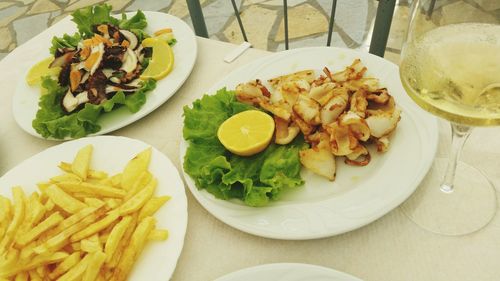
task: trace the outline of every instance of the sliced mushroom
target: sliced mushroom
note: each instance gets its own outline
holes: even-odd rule
[[[106,95],[116,92],[121,91],[125,93],[129,93],[137,91],[137,88],[133,87],[126,87],[126,85],[117,85],[119,86],[111,85],[107,85],[105,89],[105,91]]]
[[[87,91],[82,92],[73,97],[73,95],[70,90],[68,90],[62,101],[63,109],[68,113],[72,112],[73,111],[80,105],[88,102],[89,100]]]
[[[108,78],[111,77],[114,71],[113,69],[109,69],[105,68],[107,69],[102,69],[103,74]]]
[[[134,53],[132,49],[128,48],[125,54],[123,63],[120,69],[126,71],[124,72],[129,73],[133,71],[137,68],[137,57],[135,53]]]
[[[119,30],[119,31],[126,39],[129,43],[130,43],[129,48],[133,50],[138,46],[138,40],[136,35],[132,32],[125,30]]]
[[[85,72],[82,76],[80,83],[80,84],[84,84],[88,79],[90,75],[89,72]]]

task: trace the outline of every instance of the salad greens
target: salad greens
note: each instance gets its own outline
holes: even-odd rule
[[[41,135],[46,138],[50,137],[62,139],[68,136],[75,138],[83,137],[93,133],[98,132],[101,128],[97,121],[98,117],[104,112],[109,112],[115,108],[122,105],[127,107],[130,111],[134,113],[138,111],[146,101],[146,97],[145,93],[152,90],[156,87],[156,81],[152,79],[146,80],[140,89],[134,93],[126,96],[122,91],[117,92],[112,98],[98,105],[87,103],[80,111],[67,115],[63,110],[61,106],[61,101],[68,87],[62,87],[54,80],[50,77],[42,77],[42,87],[47,90],[47,94],[41,96],[39,104],[39,109],[32,123],[33,128]]]
[[[218,127],[229,117],[240,112],[257,108],[237,101],[234,92],[224,89],[219,90],[215,95],[206,95],[193,103],[192,108],[184,107],[184,123],[183,136],[189,143],[184,160],[184,169],[194,180],[199,189],[205,189],[218,198],[227,200],[233,198],[241,199],[244,203],[250,206],[264,206],[271,200],[276,200],[286,190],[303,184],[300,174],[301,164],[299,160],[299,151],[308,146],[303,139],[298,137],[291,144],[285,145],[270,144],[264,151],[249,157],[243,157],[235,155],[226,150],[217,137]]]
[[[47,94],[40,97],[39,108],[35,118],[32,123],[33,128],[41,135],[46,138],[50,137],[61,139],[66,137],[79,138],[99,131],[101,127],[97,122],[98,117],[104,112],[108,112],[120,106],[125,106],[133,113],[137,112],[146,102],[146,92],[153,90],[156,86],[156,81],[152,79],[142,82],[141,87],[133,94],[125,95],[123,91],[118,91],[113,97],[98,105],[88,103],[80,110],[68,114],[62,109],[61,102],[69,87],[63,87],[55,80],[49,77],[43,77],[41,86],[47,90]],[[137,35],[139,43],[148,36],[143,30],[147,25],[146,17],[143,12],[139,11],[129,19],[124,13],[120,19],[111,16],[112,6],[105,4],[101,4],[80,9],[72,13],[73,20],[77,25],[78,32],[71,35],[65,34],[61,37],[53,37],[50,52],[53,56],[58,49],[71,48],[76,48],[81,40],[93,37],[95,25],[108,23],[130,31]]]
[[[73,35],[64,34],[63,37],[56,37],[54,36],[52,40],[52,45],[50,48],[50,52],[53,56],[56,53],[57,49],[62,48],[76,48],[78,44],[81,40],[81,36],[78,32]]]

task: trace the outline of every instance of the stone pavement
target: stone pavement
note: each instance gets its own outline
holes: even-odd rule
[[[192,26],[185,0],[14,0],[0,0],[0,59],[7,55],[14,48],[79,8],[104,2],[110,4],[116,12],[134,11],[138,9],[165,12],[177,16]],[[266,49],[272,51],[284,50],[283,0],[236,0],[248,37],[255,48]],[[338,0],[332,44],[334,46],[368,50],[377,5],[377,0]],[[289,11],[290,48],[326,45],[328,22],[331,6],[331,0],[288,0]],[[243,41],[230,0],[201,0],[210,38],[228,42],[239,43]],[[498,22],[500,11],[500,0],[438,0],[435,10],[439,23],[455,21],[465,14],[472,15],[486,22]],[[407,25],[409,10],[409,0],[399,0],[395,11],[385,57],[397,64]]]

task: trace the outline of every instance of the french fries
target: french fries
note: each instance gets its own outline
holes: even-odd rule
[[[151,154],[150,148],[141,152],[126,165],[123,172],[110,176],[106,172],[91,169],[93,147],[89,144],[78,151],[72,163],[62,162],[58,166],[64,173],[50,177],[48,181],[37,184],[39,191],[27,196],[20,187],[12,187],[13,201],[0,195],[0,281],[7,280],[45,281],[50,280],[80,280],[84,281],[103,280],[126,280],[145,245],[150,241],[163,241],[168,239],[168,230],[156,229],[156,221],[153,216],[160,207],[169,200],[169,196],[155,197],[155,191],[158,183],[156,178],[148,170]]]

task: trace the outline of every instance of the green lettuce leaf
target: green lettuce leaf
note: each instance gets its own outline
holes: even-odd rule
[[[114,25],[118,25],[120,21],[117,19],[111,16],[112,6],[105,4],[101,4],[99,5],[91,6],[79,9],[72,13],[72,20],[76,23],[79,32],[83,38],[89,38],[93,36],[93,26],[97,24],[109,23]]]
[[[125,29],[129,30],[134,29],[141,29],[141,30],[147,27],[147,22],[146,18],[144,14],[141,10],[138,10],[136,14],[132,17],[129,20],[126,15],[126,14],[122,13],[122,17],[118,25],[121,29]]]
[[[144,81],[142,87],[133,94],[127,96],[121,91],[117,93],[110,99],[99,105],[90,104],[90,103],[85,104],[84,108],[76,112],[70,114],[66,114],[61,107],[61,102],[67,90],[67,87],[62,87],[54,80],[49,77],[42,77],[42,87],[47,90],[47,94],[41,96],[39,104],[39,109],[32,123],[33,128],[41,135],[46,138],[50,137],[58,139],[63,139],[67,137],[77,138],[86,136],[86,135],[98,132],[101,128],[98,122],[99,116],[105,112],[109,112],[115,108],[121,106],[127,107],[129,111],[135,113],[143,106],[146,100],[146,92],[153,90],[156,86],[156,81],[152,79]]]
[[[54,55],[58,48],[76,48],[81,39],[81,37],[79,33],[75,33],[72,35],[64,34],[63,37],[58,37],[54,36],[51,42],[52,42],[52,46],[50,48],[50,52],[53,56]]]
[[[195,101],[191,108],[184,106],[184,121],[183,136],[189,143],[184,160],[184,169],[194,180],[197,187],[208,191],[218,198],[226,200],[233,198],[239,199],[249,206],[264,206],[271,200],[276,200],[286,190],[303,184],[300,174],[301,165],[299,159],[299,151],[307,147],[302,137],[298,138],[288,145],[271,144],[263,151],[253,156],[243,157],[235,155],[227,151],[217,138],[217,130],[221,123],[231,116],[243,111],[256,108],[249,105],[238,102],[235,97],[234,92],[224,89],[219,90],[215,95],[205,95],[200,99]]]

